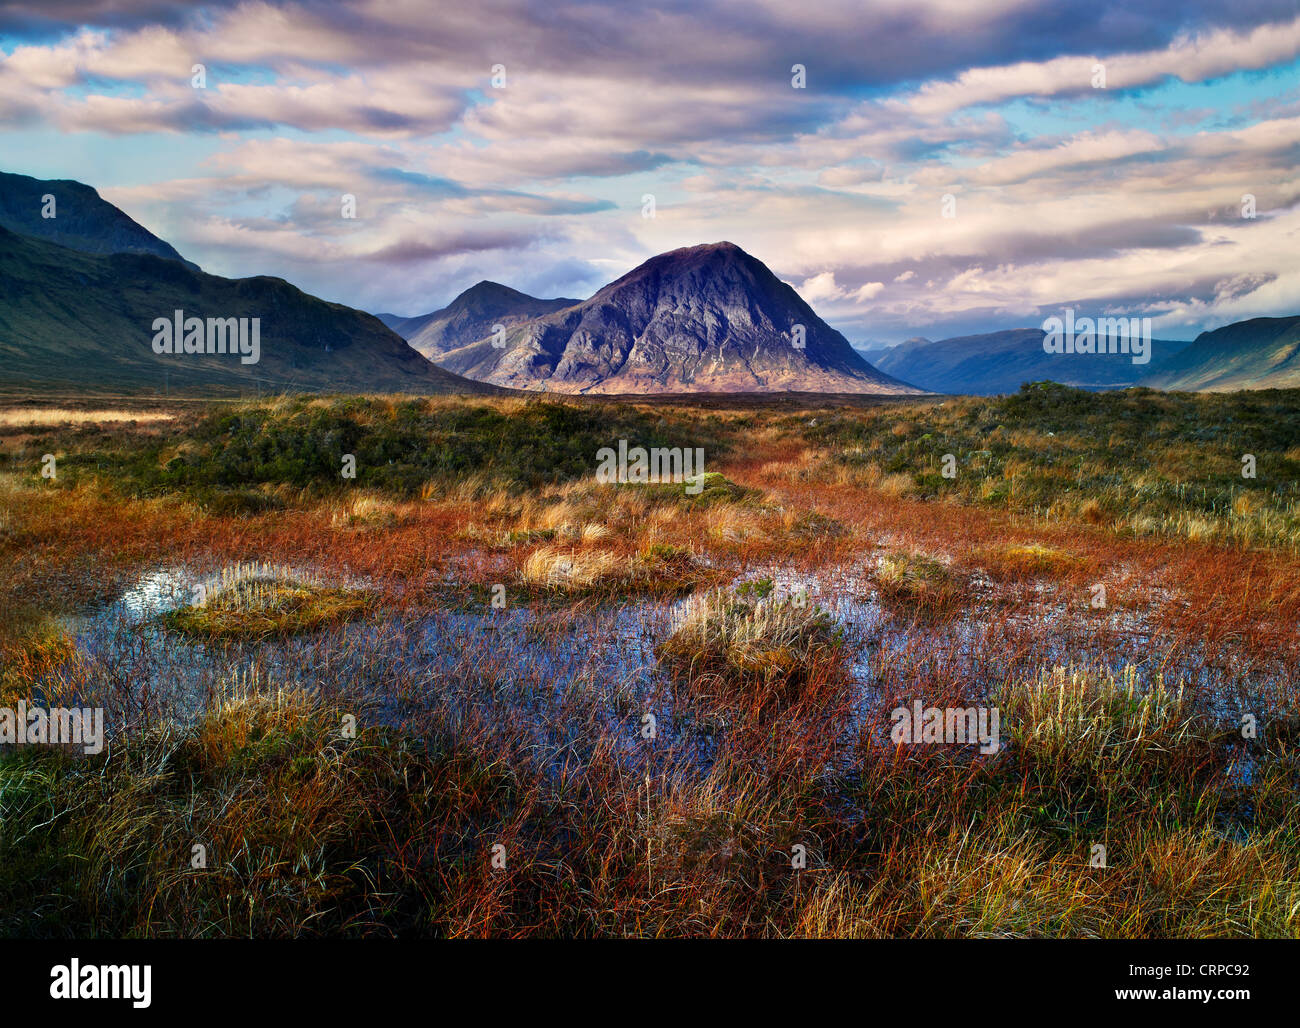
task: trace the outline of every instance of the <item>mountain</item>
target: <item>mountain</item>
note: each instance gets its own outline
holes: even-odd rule
[[[583,302],[507,327],[503,348],[484,336],[434,357],[441,366],[469,377],[517,388],[572,393],[627,393],[804,391],[870,393],[916,393],[921,391],[880,373],[858,355],[844,337],[821,320],[793,288],[777,279],[765,265],[733,244],[726,242],[679,249],[651,259]],[[803,347],[794,345],[798,325],[803,327]]]
[[[387,313],[376,312],[374,316],[380,320],[385,326],[406,338],[402,330],[413,323],[423,323],[430,315],[411,317]]]
[[[439,393],[496,391],[436,368],[371,315],[312,297],[280,279],[265,277],[231,280],[203,273],[180,261],[148,253],[91,254],[0,228],[0,387],[8,391],[61,388],[121,392],[181,391],[201,395],[238,394],[256,389],[314,391]],[[260,318],[260,360],[245,365],[238,353],[159,354],[153,351],[157,319],[172,320],[176,310],[203,319]]]
[[[149,254],[185,263],[197,272],[198,266],[188,262],[169,244],[150,233],[117,207],[101,198],[93,187],[71,180],[42,180],[23,175],[0,172],[0,227],[12,232],[53,242],[77,251],[94,254],[126,253]],[[45,196],[54,197],[52,208],[46,206]],[[48,218],[42,214],[47,210],[55,216]]]
[[[1204,333],[1142,380],[1140,384],[1166,390],[1207,391],[1300,387],[1300,316],[1270,318],[1257,318],[1232,324]]]
[[[1152,339],[1150,364],[1133,364],[1129,355],[1055,354],[1043,351],[1044,331],[1039,328],[1025,328],[939,340],[913,339],[882,352],[875,350],[873,362],[881,371],[939,393],[990,395],[1016,392],[1024,382],[1047,380],[1089,389],[1123,388],[1137,383],[1189,344],[1183,341]]]
[[[864,343],[854,344],[854,349],[870,364],[879,367],[879,362],[890,351],[898,347],[922,344],[929,344],[931,341],[922,337],[913,337],[901,343]]]
[[[380,315],[381,320],[405,339],[418,351],[428,358],[437,360],[441,355],[493,334],[495,324],[509,327],[524,321],[579,304],[580,300],[567,298],[539,299],[494,282],[482,281],[458,295],[447,307],[429,314],[408,318],[391,315]]]

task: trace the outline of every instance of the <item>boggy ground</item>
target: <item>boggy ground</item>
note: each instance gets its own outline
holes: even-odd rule
[[[1038,384],[1013,397],[860,404],[691,398],[690,403],[344,397],[213,405],[11,407],[0,414],[0,703],[103,706],[111,745],[96,757],[29,745],[0,754],[0,932],[10,935],[861,936],[940,935],[1119,936],[1296,935],[1300,924],[1297,674],[1300,566],[1298,393],[1170,396],[1136,389],[1104,396]],[[698,495],[672,484],[602,484],[593,478],[598,449],[628,445],[703,448],[708,477]],[[893,710],[922,706],[997,708],[1001,746],[892,740]]]

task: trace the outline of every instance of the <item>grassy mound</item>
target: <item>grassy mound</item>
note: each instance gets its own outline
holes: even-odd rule
[[[663,482],[640,485],[628,484],[619,487],[623,489],[643,490],[654,500],[675,502],[684,507],[709,507],[720,504],[737,503],[761,499],[762,491],[734,483],[719,472],[707,472],[688,482]]]
[[[1084,670],[1058,668],[1036,680],[1006,686],[997,699],[1022,758],[1033,762],[1040,770],[1050,768],[1052,780],[1089,776],[1099,783],[1130,771],[1148,777],[1165,764],[1170,754],[1205,744],[1205,734],[1182,690],[1167,689],[1161,681],[1149,690],[1139,690],[1131,671],[1118,681],[1111,675]]]
[[[671,595],[693,588],[703,580],[706,570],[688,549],[665,544],[646,544],[630,558],[608,550],[543,546],[527,556],[519,567],[519,581],[527,590],[562,595]]]
[[[673,675],[691,681],[709,680],[727,692],[756,688],[763,694],[788,695],[791,690],[820,678],[841,656],[841,633],[830,616],[799,597],[774,599],[768,589],[751,589],[734,591],[716,590],[694,597],[674,619],[673,632],[658,649],[657,654]]]
[[[955,606],[962,598],[964,583],[952,569],[934,558],[918,553],[898,553],[885,556],[874,576],[879,591],[884,600],[913,605],[924,609],[939,610]]]
[[[205,602],[178,608],[160,615],[160,622],[165,628],[188,636],[211,639],[256,639],[300,633],[343,622],[367,612],[373,601],[369,594],[360,590],[323,586],[310,581],[266,573],[230,575]]]

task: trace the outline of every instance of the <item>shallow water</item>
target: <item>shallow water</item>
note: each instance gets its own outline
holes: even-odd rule
[[[649,751],[641,734],[646,714],[654,717],[657,747],[690,765],[707,768],[729,726],[725,710],[706,713],[679,699],[654,654],[690,598],[593,607],[573,616],[527,607],[472,612],[438,609],[408,610],[295,637],[261,642],[198,643],[156,628],[157,615],[191,601],[196,584],[213,589],[223,578],[181,567],[161,567],[144,574],[113,603],[69,622],[79,650],[89,660],[82,691],[110,710],[109,725],[119,730],[161,713],[184,720],[198,714],[233,687],[298,686],[334,695],[366,697],[373,716],[392,722],[406,721],[434,702],[464,725],[506,727],[527,738],[559,765],[599,744],[618,746],[634,764]],[[1136,667],[1140,686],[1185,684],[1195,702],[1216,720],[1237,725],[1244,710],[1262,715],[1292,682],[1280,660],[1267,667],[1240,654],[1171,653],[1152,633],[1142,612],[1071,610],[1059,602],[1033,602],[1010,609],[994,605],[987,584],[963,617],[939,622],[885,605],[871,585],[871,562],[804,573],[780,565],[752,569],[731,584],[771,579],[776,601],[804,590],[809,601],[836,619],[849,649],[852,697],[825,727],[851,761],[854,739],[865,730],[880,740],[881,711],[911,700],[938,701],[936,682],[960,683],[962,703],[978,703],[1009,681],[1031,681],[1058,664],[1088,665],[1119,675],[1127,665]],[[275,573],[320,582],[312,568],[275,568]]]

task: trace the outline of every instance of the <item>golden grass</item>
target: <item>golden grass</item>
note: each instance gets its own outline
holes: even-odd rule
[[[331,513],[331,525],[336,529],[365,528],[379,528],[391,526],[397,522],[399,515],[398,505],[385,497],[366,494],[360,494],[349,498]]]
[[[1037,543],[1027,544],[1008,544],[982,548],[973,554],[973,558],[994,580],[1012,580],[1037,577],[1046,578],[1063,577],[1086,565],[1084,559],[1060,549]]]
[[[730,504],[719,504],[710,509],[705,516],[705,524],[708,537],[722,543],[740,544],[767,539],[766,519],[762,513],[753,509]]]
[[[580,537],[584,544],[588,544],[601,541],[612,535],[612,530],[606,525],[595,522],[589,522],[582,527]]]
[[[922,608],[937,610],[949,608],[962,598],[965,585],[964,579],[946,564],[930,556],[916,552],[892,553],[883,558],[873,577],[882,597],[889,601],[913,604]]]
[[[90,424],[135,423],[144,424],[173,421],[179,416],[175,413],[166,411],[138,411],[118,409],[88,410],[64,408],[10,408],[0,410],[0,427],[29,427],[78,426]]]
[[[519,577],[524,584],[544,589],[566,591],[585,590],[614,581],[623,575],[625,569],[616,554],[598,550],[568,550],[542,546],[527,556],[520,567]]]
[[[1006,687],[999,698],[1000,709],[1011,725],[1018,745],[1039,760],[1055,764],[1086,767],[1099,774],[1107,768],[1170,751],[1195,740],[1196,720],[1181,688],[1169,689],[1159,677],[1151,689],[1139,689],[1136,669],[1129,666],[1118,679],[1110,673],[1058,667],[1029,682]]]
[[[722,683],[728,690],[755,687],[769,694],[780,694],[807,683],[814,675],[817,664],[824,665],[839,654],[839,635],[831,618],[806,600],[764,598],[760,599],[724,590],[715,590],[694,596],[674,613],[671,633],[658,649],[659,658],[677,674],[694,683],[703,679]]]
[[[373,604],[372,596],[361,590],[324,586],[312,581],[280,574],[244,570],[225,575],[222,581],[202,603],[184,606],[164,613],[160,619],[164,627],[181,634],[210,639],[250,638],[255,639],[306,632],[346,621],[365,613]]]
[[[30,701],[33,697],[33,686],[39,682],[46,693],[59,691],[60,680],[66,678],[68,669],[82,658],[74,640],[58,621],[34,611],[26,611],[10,618],[0,633],[0,706],[9,707],[19,700]]]
[[[877,487],[885,495],[896,498],[907,496],[915,492],[915,484],[911,475],[905,474],[890,474],[882,477]]]
[[[529,588],[558,594],[669,594],[687,589],[704,578],[704,570],[691,552],[684,548],[645,540],[637,552],[631,555],[604,549],[567,547],[550,545],[539,547],[524,558],[518,569],[518,582]]]

